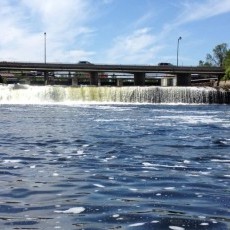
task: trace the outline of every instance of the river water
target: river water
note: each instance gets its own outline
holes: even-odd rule
[[[174,104],[108,103],[61,103],[19,104],[2,103],[0,107],[1,112],[0,153],[0,229],[97,229],[170,229],[175,230],[216,229],[225,230],[230,229],[230,114],[229,105]]]

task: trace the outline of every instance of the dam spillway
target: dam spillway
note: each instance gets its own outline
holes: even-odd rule
[[[230,92],[222,89],[218,89],[210,87],[160,87],[156,86],[146,87],[95,87],[85,86],[81,87],[65,86],[41,86],[21,85],[15,84],[17,85],[0,85],[0,104],[27,104],[50,103],[85,103],[89,102],[96,103],[154,103],[161,104],[170,103],[201,104],[230,104]]]

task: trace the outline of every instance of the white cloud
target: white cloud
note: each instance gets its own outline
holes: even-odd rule
[[[209,0],[205,1],[200,1],[199,3],[191,1],[186,1],[183,5],[183,11],[181,15],[178,18],[175,24],[177,25],[184,24],[189,22],[207,19],[218,15],[230,12],[230,1],[228,0]]]
[[[47,61],[62,60],[66,61],[71,57],[76,60],[79,56],[76,54],[92,55],[92,52],[86,51],[82,53],[82,48],[80,48],[80,42],[76,43],[76,40],[80,37],[86,42],[89,37],[94,33],[94,30],[87,26],[88,18],[91,13],[89,3],[88,1],[74,0],[20,0],[15,4],[11,5],[13,2],[6,0],[0,0],[0,28],[1,32],[0,47],[0,51],[1,55],[0,60],[23,61],[43,61],[44,53],[44,32],[47,32]],[[71,53],[72,47],[75,51]],[[77,57],[72,56],[75,53]]]
[[[117,37],[114,41],[113,47],[108,51],[108,59],[115,62],[120,62],[118,61],[123,60],[128,63],[133,62],[144,63],[145,61],[150,59],[160,48],[160,47],[155,44],[156,40],[155,36],[151,34],[151,32],[150,28],[143,28],[135,31],[130,35]]]

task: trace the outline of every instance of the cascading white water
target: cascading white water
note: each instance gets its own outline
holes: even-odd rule
[[[0,103],[3,104],[5,103],[22,104],[53,103],[58,102],[68,103],[81,102],[114,102],[137,103],[194,103],[198,104],[203,103],[229,103],[229,92],[209,87],[159,87],[155,86],[149,87],[82,87],[60,86],[41,86],[19,85],[0,85]]]

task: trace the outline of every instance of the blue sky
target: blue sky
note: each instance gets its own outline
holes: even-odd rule
[[[197,65],[200,59],[204,60],[207,53],[211,53],[215,46],[222,43],[227,43],[230,47],[230,32],[229,28],[230,14],[230,0],[0,0],[0,29],[1,33],[0,44],[0,61],[21,61],[44,62],[44,32],[46,32],[46,50],[47,62],[64,62],[75,63],[81,60],[86,60],[94,63],[117,64],[141,64],[154,65],[160,62],[169,62],[176,65],[178,37],[183,37],[179,44],[179,65]]]

